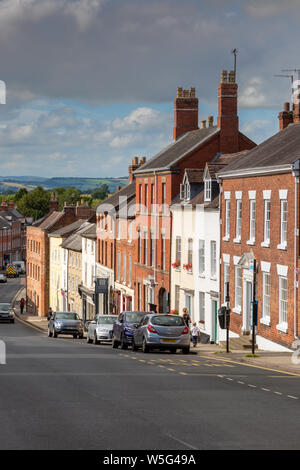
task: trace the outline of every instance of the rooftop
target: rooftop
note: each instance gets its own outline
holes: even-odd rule
[[[201,145],[212,136],[221,132],[217,126],[211,126],[213,127],[203,128],[187,132],[177,140],[168,146],[145,163],[134,172],[136,174],[158,169],[169,169],[185,156]]]

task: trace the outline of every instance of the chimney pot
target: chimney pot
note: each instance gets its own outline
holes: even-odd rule
[[[229,71],[228,76],[228,82],[233,83],[235,83],[235,71]]]
[[[195,97],[195,94],[196,92],[194,87],[190,88],[190,97],[193,98]]]
[[[285,112],[289,112],[290,110],[290,104],[289,102],[285,102],[283,105],[283,109]]]
[[[201,120],[201,129],[206,128],[206,120]]]
[[[228,81],[228,74],[227,70],[222,70],[221,73],[221,83],[227,83]]]
[[[212,116],[208,116],[208,125],[209,127],[213,127],[213,121],[214,117]]]
[[[182,97],[183,95],[183,88],[182,87],[178,87],[177,90],[177,97]]]

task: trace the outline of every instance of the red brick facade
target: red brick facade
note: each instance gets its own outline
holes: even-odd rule
[[[258,272],[256,278],[256,297],[258,301],[258,322],[257,331],[262,337],[285,346],[290,346],[299,332],[299,321],[297,317],[295,329],[295,307],[298,312],[297,299],[297,290],[295,286],[297,265],[299,257],[299,237],[295,237],[295,196],[299,200],[299,193],[298,184],[295,185],[295,176],[291,173],[234,178],[227,178],[222,181],[221,214],[221,274],[220,278],[221,290],[221,301],[224,302],[224,269],[225,263],[229,263],[230,304],[232,311],[230,329],[235,333],[242,334],[245,327],[245,317],[247,308],[245,276],[247,269],[242,269],[241,296],[241,302],[236,301],[236,273],[235,268],[238,258],[252,251],[258,264]],[[279,279],[282,275],[287,278],[287,327],[285,332],[280,328],[279,285]],[[287,238],[286,247],[280,247],[281,239],[281,200],[286,197],[287,203]],[[268,280],[270,287],[269,295],[265,296],[265,305],[269,305],[270,318],[263,320],[263,277],[268,270]],[[255,199],[255,240],[250,245],[250,201]],[[268,199],[270,203],[270,238],[269,245],[265,241],[265,210]],[[241,236],[240,241],[236,240],[237,210],[237,199],[242,200]],[[230,201],[230,234],[227,241],[225,234],[226,230],[226,199]],[[240,313],[236,313],[235,306],[238,302],[242,305]],[[299,202],[297,203],[296,214],[299,229]],[[265,311],[269,311],[266,306]]]

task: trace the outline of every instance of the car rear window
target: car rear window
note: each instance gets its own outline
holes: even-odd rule
[[[55,317],[56,319],[65,320],[79,320],[79,316],[75,313],[70,312],[66,312],[64,313],[56,313]]]
[[[160,316],[156,316],[151,319],[151,323],[154,325],[161,326],[184,326],[184,322],[182,317],[178,316],[178,317],[167,315],[158,315]]]
[[[132,323],[136,323],[140,322],[142,318],[145,314],[144,312],[133,312],[131,313],[126,313],[126,322]]]
[[[112,324],[116,321],[117,317],[105,316],[107,317],[99,317],[98,319],[98,323],[101,324]]]
[[[10,310],[11,309],[10,304],[0,304],[0,310],[2,311],[6,311],[6,312]]]

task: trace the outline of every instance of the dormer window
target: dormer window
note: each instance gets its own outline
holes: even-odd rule
[[[206,202],[210,202],[211,200],[211,179],[205,179],[204,186],[205,196],[205,200]]]
[[[180,199],[184,200],[186,201],[190,199],[190,185],[188,183],[184,183],[180,185]]]

